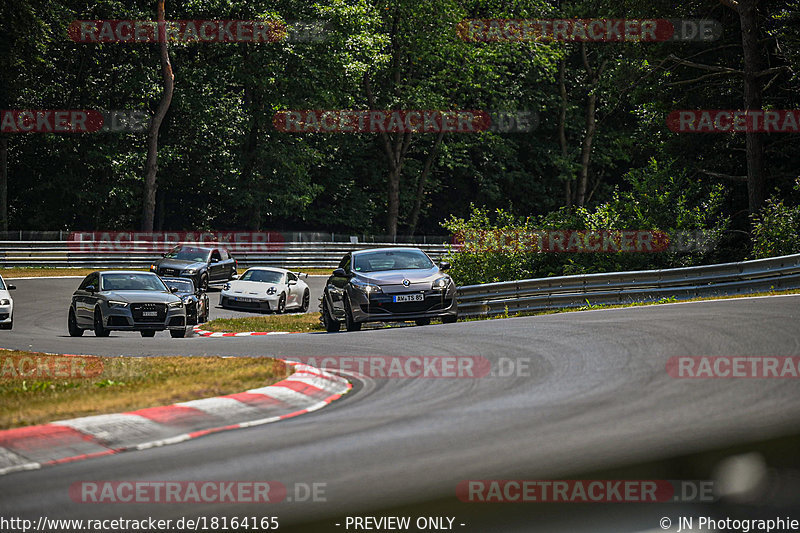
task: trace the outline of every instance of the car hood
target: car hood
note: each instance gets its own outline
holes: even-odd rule
[[[206,267],[206,263],[198,262],[194,262],[186,260],[170,259],[165,258],[158,261],[157,264],[160,268],[167,268],[181,270],[191,268],[198,269]]]
[[[181,300],[176,294],[157,291],[105,291],[100,294],[109,300],[121,301],[131,303],[167,303]]]
[[[277,291],[280,287],[276,284],[263,282],[247,281],[233,281],[229,283],[230,288],[223,292],[233,293],[250,294],[263,294],[271,287],[275,287]]]
[[[430,269],[420,269],[398,270],[362,273],[356,273],[356,277],[360,280],[366,282],[381,285],[401,285],[405,278],[414,284],[421,283],[430,283],[443,275],[437,266]]]

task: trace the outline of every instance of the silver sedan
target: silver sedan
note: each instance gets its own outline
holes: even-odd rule
[[[329,332],[338,331],[343,322],[348,331],[359,330],[365,321],[399,321],[414,320],[417,325],[427,325],[435,317],[446,323],[456,321],[458,314],[455,282],[444,272],[450,265],[442,262],[438,267],[421,249],[397,247],[356,251],[346,254],[327,281],[321,304],[322,321]]]

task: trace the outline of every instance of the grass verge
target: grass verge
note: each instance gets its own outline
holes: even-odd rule
[[[264,315],[242,318],[218,319],[202,324],[201,328],[208,331],[221,332],[235,332],[233,333],[260,331],[310,332],[324,330],[320,322],[318,313],[306,313],[304,314]]]
[[[0,429],[47,423],[57,420],[86,416],[121,412],[234,393],[270,385],[287,377],[293,371],[281,362],[271,358],[241,358],[169,356],[161,357],[124,357],[64,356],[4,350],[0,352]]]

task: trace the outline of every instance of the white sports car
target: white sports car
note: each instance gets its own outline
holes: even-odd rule
[[[17,288],[13,285],[6,285],[2,277],[0,275],[0,329],[12,329],[13,325],[13,300],[10,295],[9,291]]]
[[[220,306],[227,309],[262,311],[273,311],[281,313],[290,308],[303,312],[308,311],[310,300],[310,294],[308,286],[303,279],[307,279],[307,274],[296,273],[284,269],[267,267],[253,267],[244,272],[237,280],[227,283],[222,290],[220,297]]]

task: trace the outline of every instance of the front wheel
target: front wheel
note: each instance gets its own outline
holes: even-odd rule
[[[203,274],[200,279],[199,281],[199,285],[202,290],[206,292],[208,291],[209,287],[209,279],[207,274]]]
[[[305,290],[303,296],[302,301],[301,312],[305,314],[308,310],[310,306],[310,295],[308,290]]]
[[[352,314],[349,298],[345,297],[345,326],[347,331],[360,331],[361,329],[362,323],[354,320]]]
[[[285,312],[286,304],[286,297],[285,293],[282,293],[280,297],[277,306],[276,311],[277,315]]]
[[[156,332],[155,330],[143,330],[141,331],[140,332],[141,336],[144,337],[148,338],[150,337],[154,337]]]
[[[325,328],[328,333],[339,332],[341,324],[331,316],[324,295],[323,296],[323,300],[321,313],[322,317],[322,321]]]
[[[73,308],[69,310],[68,324],[68,329],[70,336],[75,337],[79,337],[83,335],[83,330],[77,326],[77,322]]]
[[[172,338],[183,338],[186,336],[186,332],[185,328],[180,330],[170,330],[170,334]]]
[[[110,330],[106,329],[103,323],[102,311],[98,307],[94,314],[94,333],[96,337],[108,337],[110,333]]]

